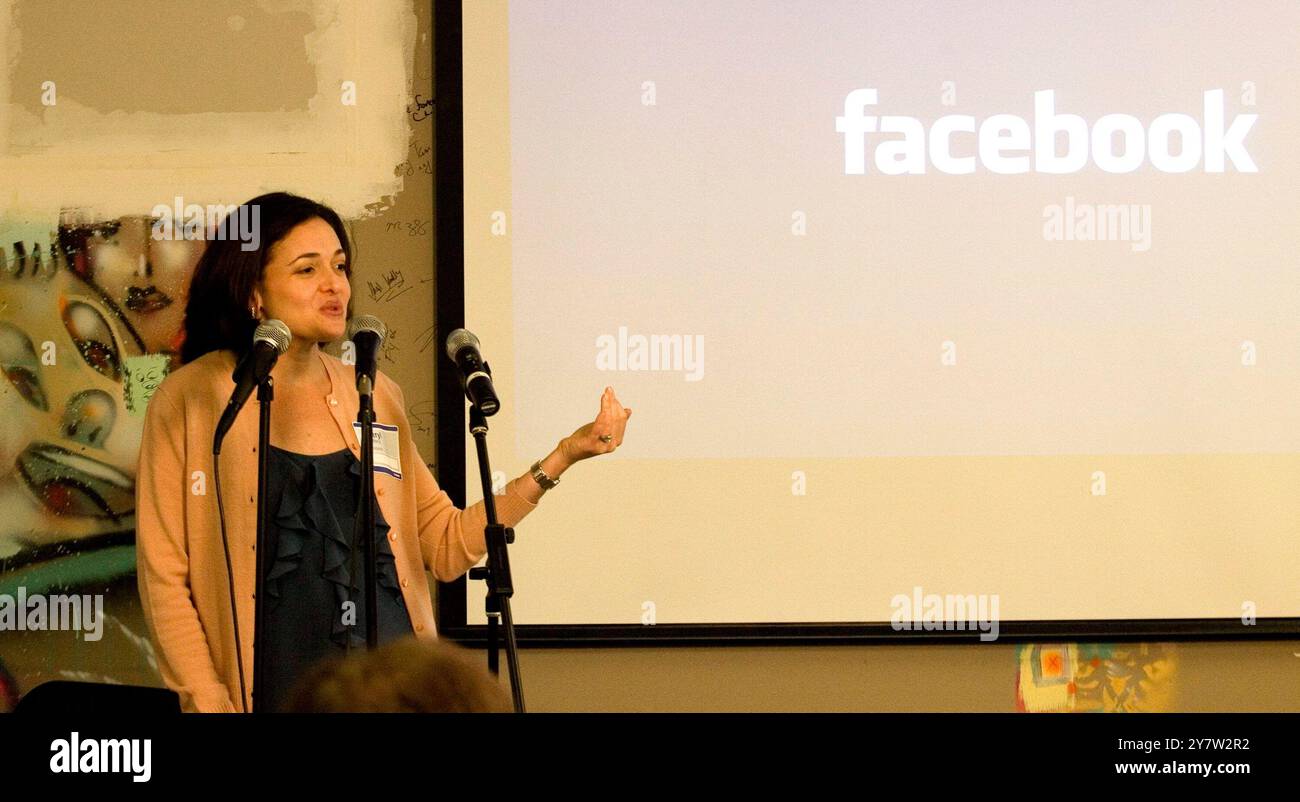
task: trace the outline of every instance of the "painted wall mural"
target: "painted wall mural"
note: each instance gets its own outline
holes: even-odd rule
[[[1016,687],[1016,706],[1020,712],[1171,712],[1176,709],[1176,653],[1173,644],[1122,643],[1118,644],[1022,644],[1018,649],[1018,667]]]
[[[5,378],[0,390],[0,596],[63,595],[103,599],[99,635],[52,631],[53,622],[27,621],[37,627],[19,629],[16,619],[0,629],[0,654],[22,691],[49,679],[80,679],[154,684],[158,678],[143,626],[134,581],[134,485],[144,407],[136,402],[161,380],[177,350],[187,284],[205,244],[200,240],[154,240],[146,216],[92,222],[68,210],[52,226],[0,220],[0,258],[0,362]]]
[[[433,123],[420,99],[432,95],[429,3],[344,0],[180,4],[167,27],[109,18],[94,4],[66,4],[53,16],[38,2],[0,2],[0,172],[0,420],[0,712],[40,682],[61,679],[161,685],[135,588],[134,487],[145,401],[175,360],[189,279],[205,244],[201,239],[153,239],[148,211],[177,199],[228,206],[271,190],[287,190],[325,202],[357,227],[375,261],[429,265],[428,238],[388,236],[379,217],[399,204],[405,220],[432,218],[432,181],[408,168],[430,153]],[[57,596],[103,602],[94,632],[50,630],[54,609],[28,612],[24,596]],[[195,62],[239,80],[195,82]]]

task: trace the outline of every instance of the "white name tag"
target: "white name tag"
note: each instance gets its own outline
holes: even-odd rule
[[[396,426],[387,425],[376,422],[372,424],[374,471],[386,474],[397,479],[402,479],[398,430]],[[358,444],[361,440],[361,423],[353,422],[354,431],[357,437]]]

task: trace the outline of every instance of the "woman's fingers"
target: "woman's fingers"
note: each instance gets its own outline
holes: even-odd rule
[[[611,452],[622,443],[627,420],[631,412],[630,408],[625,408],[619,403],[612,387],[606,386],[602,395],[600,410],[597,419],[593,425],[593,435],[599,437],[610,434],[611,438],[608,443],[601,441]]]
[[[615,445],[622,445],[627,420],[630,416],[631,412],[631,408],[622,408],[622,414],[617,417],[616,430],[614,441]]]

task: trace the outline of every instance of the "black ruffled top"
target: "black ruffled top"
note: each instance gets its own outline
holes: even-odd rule
[[[265,588],[268,603],[264,687],[256,688],[259,708],[277,710],[302,673],[316,662],[346,650],[350,636],[352,648],[366,649],[366,617],[363,546],[357,543],[355,579],[350,568],[351,542],[360,488],[361,464],[348,448],[326,455],[302,455],[271,446],[269,456],[268,497],[271,501],[266,534],[266,554],[273,555],[266,569]],[[378,641],[382,643],[413,633],[413,627],[401,593],[388,536],[389,526],[376,502],[374,536],[377,556]]]

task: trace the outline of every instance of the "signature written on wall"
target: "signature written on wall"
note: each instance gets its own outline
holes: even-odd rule
[[[382,343],[380,348],[382,357],[385,361],[396,364],[397,360],[395,357],[399,350],[398,337],[398,330],[395,328],[389,328],[387,334]]]
[[[432,116],[434,112],[434,104],[435,102],[433,98],[424,99],[420,93],[416,93],[413,104],[407,104],[406,110],[411,115],[413,122],[420,122]]]
[[[433,162],[430,145],[420,144],[415,147],[415,157],[397,165],[394,174],[400,176],[411,176],[417,171],[430,175],[434,174]]]
[[[404,232],[411,237],[428,235],[431,220],[417,220],[395,221],[391,221],[386,224],[386,233],[391,233],[395,232],[400,233]]]
[[[391,301],[412,288],[406,285],[405,279],[401,271],[395,269],[382,274],[379,280],[367,280],[368,292],[372,300],[383,302]]]

